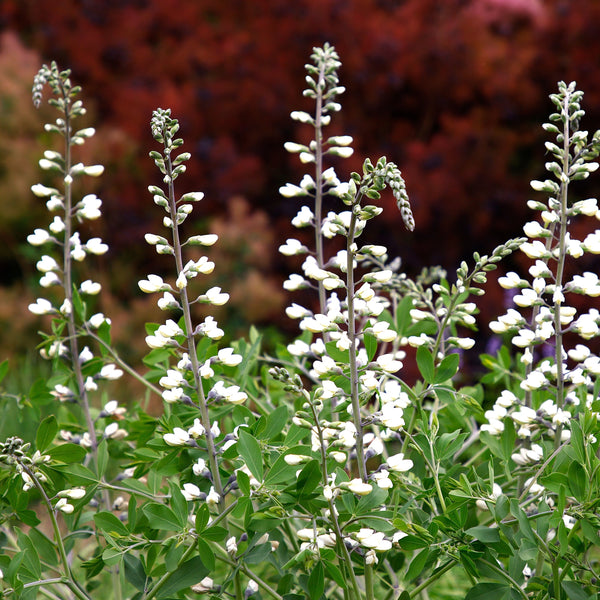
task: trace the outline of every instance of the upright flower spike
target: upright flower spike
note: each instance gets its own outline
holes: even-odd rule
[[[599,293],[596,274],[586,273],[567,279],[567,264],[588,252],[595,253],[595,238],[600,230],[589,235],[583,243],[573,238],[569,229],[575,219],[599,215],[596,199],[572,202],[569,197],[570,185],[574,181],[586,178],[598,169],[597,157],[600,153],[600,130],[588,141],[588,132],[579,129],[579,123],[584,114],[581,104],[583,93],[577,90],[574,83],[560,82],[558,92],[549,96],[556,109],[543,129],[556,136],[556,143],[546,142],[546,148],[552,158],[545,165],[550,177],[542,181],[535,180],[530,183],[534,190],[548,194],[547,201],[529,201],[529,206],[540,213],[540,220],[525,224],[524,231],[530,241],[521,246],[522,253],[536,262],[530,268],[531,281],[510,272],[499,284],[508,289],[518,289],[519,293],[512,298],[518,309],[512,309],[489,325],[493,331],[510,335],[513,346],[523,350],[521,360],[525,366],[525,374],[519,383],[520,393],[505,411],[517,427],[519,437],[528,440],[535,436],[552,437],[556,448],[570,434],[569,425],[573,403],[568,400],[582,394],[592,402],[590,392],[597,378],[596,365],[600,360],[585,344],[578,344],[570,349],[564,347],[565,334],[577,333],[585,341],[600,335],[600,317],[594,309],[577,317],[577,309],[568,303],[570,293],[595,297]],[[495,425],[504,395],[511,392],[507,390],[497,400],[484,428],[497,435],[501,428]],[[517,464],[527,464],[535,454],[537,460],[542,458],[526,446],[512,456]],[[538,407],[535,392],[544,390],[544,400]]]
[[[45,126],[46,131],[58,134],[64,141],[64,152],[47,151],[39,162],[40,168],[54,174],[62,181],[55,188],[36,183],[31,189],[35,196],[46,199],[48,211],[55,213],[47,229],[38,229],[27,239],[31,245],[44,247],[45,253],[35,266],[43,274],[39,283],[45,288],[62,288],[62,295],[54,295],[52,301],[41,298],[28,308],[35,314],[52,314],[55,318],[54,332],[65,328],[65,341],[53,339],[52,345],[42,347],[42,355],[50,358],[60,355],[69,365],[65,381],[72,380],[72,400],[80,405],[86,418],[91,448],[94,453],[97,445],[97,435],[91,414],[89,394],[97,388],[96,379],[115,379],[122,371],[102,365],[102,361],[92,361],[93,354],[87,345],[82,349],[81,339],[88,334],[85,298],[99,293],[102,285],[89,279],[76,282],[72,261],[82,262],[90,255],[104,255],[109,248],[99,237],[83,241],[75,226],[80,222],[100,218],[102,201],[94,194],[86,194],[79,202],[74,199],[73,186],[76,179],[86,176],[96,177],[102,174],[104,169],[101,165],[86,165],[74,161],[75,149],[96,133],[93,128],[75,129],[75,121],[87,112],[78,97],[81,88],[72,85],[69,71],[60,71],[55,63],[42,67],[34,79],[33,102],[37,108],[42,102],[44,87],[50,87],[52,95],[48,102],[60,113],[56,121]],[[85,363],[86,376],[82,371]]]
[[[151,129],[154,139],[162,145],[162,152],[152,151],[150,155],[163,176],[164,187],[154,186],[148,188],[153,197],[154,203],[165,211],[163,222],[168,231],[166,235],[146,234],[144,240],[159,253],[173,256],[175,271],[174,279],[169,283],[159,276],[152,273],[138,283],[144,293],[164,293],[158,301],[159,309],[180,313],[181,320],[168,319],[145,339],[151,349],[170,348],[177,364],[168,367],[158,383],[163,388],[162,399],[176,410],[178,405],[195,406],[199,415],[189,429],[176,427],[174,431],[165,433],[163,439],[167,445],[180,446],[189,443],[206,450],[206,461],[214,486],[199,496],[190,492],[196,484],[184,484],[187,496],[202,497],[209,504],[223,510],[225,495],[218,462],[215,438],[221,434],[211,421],[208,403],[218,402],[221,406],[243,404],[248,396],[237,386],[227,386],[217,375],[225,367],[234,367],[241,363],[243,357],[234,353],[232,348],[221,349],[216,356],[199,357],[198,338],[219,339],[225,334],[212,316],[208,315],[202,323],[195,325],[192,318],[192,304],[197,303],[220,306],[228,302],[229,296],[218,287],[210,287],[200,294],[192,296],[193,280],[200,276],[211,274],[216,265],[206,257],[184,260],[184,246],[212,246],[218,240],[215,234],[195,235],[183,240],[181,229],[193,209],[193,203],[201,201],[205,195],[199,192],[187,193],[178,198],[175,193],[175,181],[185,170],[185,164],[192,156],[186,152],[176,153],[183,144],[183,139],[175,137],[180,127],[178,121],[171,116],[171,111],[159,108],[154,111],[151,122]],[[211,389],[210,393],[205,393],[205,389]],[[210,387],[204,388],[203,381]]]

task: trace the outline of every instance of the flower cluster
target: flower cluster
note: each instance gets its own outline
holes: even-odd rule
[[[582,92],[576,90],[574,82],[568,85],[561,83],[557,94],[552,94],[551,99],[557,109],[544,126],[545,131],[556,134],[556,143],[546,142],[546,148],[553,158],[545,164],[551,178],[530,183],[533,189],[548,194],[547,202],[532,200],[528,202],[530,208],[539,212],[540,219],[527,223],[523,228],[528,240],[519,248],[533,263],[529,268],[529,280],[512,271],[499,279],[499,284],[511,293],[516,308],[512,308],[489,325],[493,332],[510,336],[512,345],[521,351],[522,374],[516,390],[503,390],[491,410],[486,412],[487,421],[480,429],[499,436],[504,430],[506,417],[513,421],[519,438],[527,442],[512,457],[517,465],[540,462],[544,456],[542,440],[547,436],[554,439],[556,445],[570,437],[570,423],[575,413],[584,413],[591,408],[594,397],[593,389],[600,371],[600,358],[583,342],[567,348],[565,338],[573,334],[586,341],[600,334],[600,313],[594,308],[578,313],[576,296],[597,297],[600,293],[597,274],[589,272],[570,276],[570,264],[588,254],[600,254],[599,229],[589,234],[582,240],[576,240],[568,229],[581,216],[600,219],[596,198],[570,202],[569,187],[571,182],[586,178],[599,167],[595,160],[600,151],[600,133],[595,134],[588,142],[588,132],[579,129],[579,122],[584,113],[581,107]]]

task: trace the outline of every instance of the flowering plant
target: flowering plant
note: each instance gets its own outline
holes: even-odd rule
[[[46,250],[37,263],[46,294],[28,307],[33,313],[51,318],[40,351],[52,364],[52,378],[35,384],[23,401],[41,409],[51,406],[32,441],[13,436],[0,445],[1,510],[0,595],[7,598],[129,598],[137,600],[212,597],[298,599],[448,598],[456,593],[465,598],[593,598],[598,591],[599,563],[598,356],[583,342],[600,334],[600,312],[566,302],[573,295],[600,296],[598,277],[589,271],[577,275],[569,261],[600,250],[598,230],[577,242],[568,231],[575,218],[600,215],[595,199],[570,201],[570,183],[597,170],[600,138],[579,129],[582,93],[563,83],[551,98],[557,108],[545,128],[558,142],[546,144],[554,159],[545,166],[554,178],[531,184],[549,199],[529,202],[542,218],[525,226],[525,235],[460,265],[452,279],[435,267],[410,280],[384,246],[360,242],[361,234],[382,211],[377,202],[388,186],[409,232],[416,228],[404,180],[397,165],[383,157],[342,181],[328,162],[352,155],[352,137],[324,133],[340,106],[339,57],[332,46],[315,47],[307,68],[305,96],[314,101],[314,112],[294,111],[291,118],[313,129],[312,141],[285,144],[310,170],[297,185],[288,183],[279,192],[289,202],[304,200],[291,224],[312,234],[287,241],[278,248],[285,255],[302,257],[301,274],[290,274],[284,288],[314,290],[315,301],[307,307],[292,302],[286,314],[299,322],[300,336],[270,357],[262,354],[260,332],[222,346],[225,333],[209,309],[226,303],[229,295],[218,287],[202,288],[200,283],[216,266],[201,250],[218,242],[215,234],[188,235],[186,221],[203,194],[176,190],[190,158],[170,110],[156,109],[150,127],[159,148],[149,154],[162,176],[162,185],[148,187],[155,205],[164,211],[162,231],[144,237],[172,269],[138,281],[141,292],[156,295],[162,322],[147,325],[143,374],[123,361],[111,344],[111,321],[95,308],[101,285],[85,277],[84,261],[109,249],[98,237],[82,241],[86,222],[100,217],[101,201],[90,193],[76,201],[81,177],[102,175],[102,167],[74,163],[74,153],[95,131],[73,127],[84,109],[68,72],[44,65],[34,81],[34,102],[39,105],[47,84],[60,117],[45,129],[62,137],[64,151],[46,151],[39,166],[57,176],[55,187],[37,184],[31,188],[53,214],[49,227],[36,229],[27,241]],[[491,323],[491,331],[506,341],[496,355],[481,356],[488,372],[471,386],[460,382],[460,360],[476,343],[464,332],[476,329],[477,297],[502,259],[519,248],[533,261],[530,280],[511,271],[498,280],[518,306]],[[140,401],[114,400],[108,383],[126,374],[136,379],[163,404],[159,416],[149,414]],[[418,376],[411,384],[403,374],[406,362],[415,360]]]

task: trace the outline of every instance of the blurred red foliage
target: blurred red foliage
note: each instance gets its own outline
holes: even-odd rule
[[[299,0],[254,0],[250,2],[141,0],[4,0],[0,5],[0,27],[16,31],[26,46],[70,69],[94,104],[97,121],[124,133],[142,149],[137,158],[114,162],[102,193],[115,249],[130,246],[156,223],[144,186],[158,178],[145,151],[153,146],[148,125],[152,109],[171,106],[192,157],[185,182],[186,188],[206,191],[208,213],[226,215],[229,198],[243,194],[254,208],[264,209],[280,230],[275,239],[287,237],[283,227],[299,206],[278,196],[278,186],[301,177],[303,167],[281,149],[284,142],[307,134],[289,119],[290,110],[312,108],[300,95],[304,82],[304,66],[312,47],[329,40],[339,52],[343,65],[339,78],[349,91],[341,98],[344,110],[332,126],[333,133],[350,133],[355,139],[356,155],[339,166],[340,177],[359,169],[364,157],[385,155],[400,166],[406,179],[417,224],[415,233],[407,236],[394,210],[369,234],[402,256],[406,268],[414,274],[425,264],[440,264],[451,269],[474,250],[486,252],[509,237],[517,235],[528,214],[529,179],[543,177],[543,132],[540,127],[552,106],[546,97],[555,90],[557,80],[576,80],[585,93],[586,123],[591,130],[600,127],[600,3],[596,0]],[[597,189],[578,188],[585,195],[597,193]],[[392,209],[390,197],[383,200]]]

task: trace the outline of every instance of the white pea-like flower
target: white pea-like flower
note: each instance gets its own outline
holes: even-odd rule
[[[205,435],[206,431],[205,427],[201,423],[199,418],[195,418],[192,427],[188,428],[188,433],[192,438],[196,439],[201,436]]]
[[[182,487],[181,492],[184,497],[186,501],[193,501],[199,498],[201,494],[200,489],[195,484],[191,483],[185,483]]]
[[[404,453],[398,453],[387,458],[386,462],[389,470],[396,472],[404,472],[408,471],[413,468],[414,464],[412,460],[404,458]]]
[[[350,491],[358,495],[362,496],[370,494],[373,488],[371,484],[363,482],[360,478],[355,478],[348,482],[346,486]]]
[[[288,183],[284,184],[286,185],[280,187],[279,190],[280,195],[284,197],[289,198],[301,196],[306,196],[306,191],[299,186]]]
[[[90,280],[86,280],[81,283],[79,290],[81,294],[82,293],[89,295],[94,295],[98,294],[101,290],[101,284]]]
[[[48,187],[38,183],[32,186],[31,185],[31,190],[36,197],[42,198],[51,196],[55,195],[59,196],[59,191],[54,188]]]
[[[28,310],[32,313],[38,315],[52,314],[56,312],[56,310],[49,301],[43,298],[38,298],[36,302],[28,305]]]
[[[301,242],[296,239],[291,238],[286,240],[286,243],[279,247],[279,252],[286,256],[292,256],[300,254],[307,252],[307,248]]]
[[[39,228],[35,229],[33,234],[28,235],[27,240],[30,245],[35,246],[39,246],[44,244],[51,240],[51,236],[47,231],[43,229]]]
[[[39,261],[37,261],[36,266],[37,270],[44,273],[52,271],[58,271],[61,269],[55,259],[47,255],[43,255]]]
[[[211,486],[211,487],[207,496],[206,497],[206,502],[209,507],[211,507],[215,506],[220,502],[220,498],[219,494],[215,491],[214,486]]]
[[[378,366],[384,371],[388,373],[395,373],[401,369],[403,365],[403,363],[395,358],[394,354],[384,354],[377,357],[376,361]]]
[[[100,238],[94,237],[96,238],[91,238],[86,242],[85,247],[86,251],[95,255],[102,255],[108,251],[108,245],[102,242]]]
[[[101,378],[109,380],[115,380],[119,378],[123,375],[123,371],[120,369],[118,369],[114,364],[111,363],[104,365],[100,371],[99,376]]]
[[[143,292],[150,293],[160,291],[165,287],[165,283],[161,277],[153,274],[149,274],[145,280],[139,280],[138,285]]]
[[[314,219],[314,215],[311,209],[307,206],[302,206],[297,215],[293,218],[291,222],[294,227],[299,228],[305,227],[311,224]]]
[[[69,504],[67,498],[64,498],[64,497],[59,499],[55,505],[55,509],[60,511],[66,514],[70,514],[73,513],[74,509],[73,505]]]
[[[545,246],[542,242],[538,240],[534,240],[533,242],[525,242],[519,247],[521,251],[525,254],[530,258],[535,259],[544,258],[549,256],[549,252],[547,251]]]
[[[163,439],[167,445],[172,446],[181,446],[186,445],[190,438],[189,432],[179,427],[175,427],[172,433],[167,433],[163,435]]]
[[[173,388],[165,389],[161,395],[164,401],[168,403],[175,403],[181,401],[184,393],[183,388],[179,387],[175,387]]]
[[[110,324],[111,320],[102,313],[97,313],[92,315],[88,321],[89,326],[94,329],[98,329],[102,324],[106,323]]]
[[[60,277],[54,272],[47,272],[40,278],[39,282],[42,287],[46,288],[50,287],[54,285],[60,285],[61,281]]]
[[[221,306],[227,303],[229,299],[229,294],[221,291],[221,287],[213,287],[206,291],[206,292],[201,298],[205,299],[211,304],[215,306]]]
[[[98,219],[101,215],[100,208],[103,202],[94,194],[85,195],[77,206],[76,215],[80,218],[91,220]]]
[[[242,362],[243,358],[240,354],[235,354],[233,348],[223,348],[218,351],[217,357],[219,361],[223,364],[227,366],[233,367],[238,365]]]

